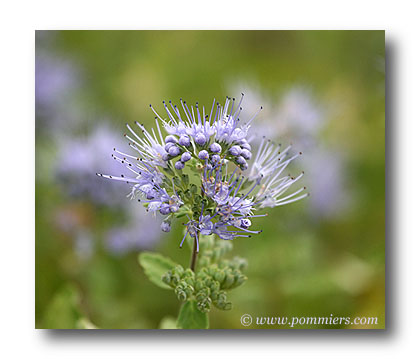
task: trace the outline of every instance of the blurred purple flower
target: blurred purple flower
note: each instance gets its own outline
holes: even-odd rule
[[[115,227],[110,230],[106,236],[106,247],[112,252],[116,254],[121,254],[132,251],[152,248],[160,238],[162,233],[159,220],[147,214],[142,206],[135,200],[131,213],[132,215],[131,221],[128,225],[120,227]]]
[[[309,205],[312,213],[322,217],[331,218],[341,214],[341,213],[348,205],[350,201],[348,190],[346,190],[343,176],[344,168],[343,160],[341,156],[335,152],[323,150],[315,150],[303,158],[304,165],[307,176],[310,180],[309,184],[311,193]]]
[[[326,121],[324,112],[319,104],[317,104],[311,95],[310,91],[301,87],[293,88],[285,94],[278,109],[279,116],[281,120],[286,122],[287,126],[304,134],[316,136]]]
[[[81,86],[77,69],[69,60],[65,60],[41,50],[37,51],[35,62],[35,93],[36,113],[37,121],[43,121],[44,128],[48,122],[47,128],[51,126],[55,127],[58,123],[65,126],[69,123],[72,124],[69,113],[74,113],[73,106],[69,106],[70,99],[77,93],[77,89]]]
[[[131,172],[110,156],[110,151],[114,146],[123,149],[126,145],[123,136],[119,136],[117,131],[112,130],[108,124],[97,125],[93,132],[86,136],[75,136],[62,139],[58,141],[59,149],[56,171],[57,179],[61,186],[67,194],[75,199],[81,199],[88,200],[97,205],[103,205],[115,207],[122,211],[129,217],[129,221],[125,227],[113,228],[105,236],[105,245],[112,252],[117,254],[140,249],[149,248],[156,244],[162,233],[158,221],[145,215],[145,210],[139,202],[127,200],[123,194],[126,187],[124,182],[105,182],[95,174],[99,171],[111,170],[128,176]],[[78,252],[86,250],[88,256],[92,249],[87,246],[88,242],[84,240],[90,229],[84,229],[83,236],[76,235],[76,248]],[[69,227],[79,233],[78,223],[70,218],[60,218],[65,228]]]
[[[35,80],[35,96],[37,129],[52,135],[58,148],[53,171],[56,180],[66,195],[73,199],[86,201],[98,205],[106,205],[114,208],[130,219],[127,228],[113,228],[105,237],[107,247],[114,252],[122,252],[151,246],[157,242],[161,233],[159,225],[149,218],[147,222],[143,219],[145,210],[138,202],[127,201],[123,193],[124,183],[105,183],[95,174],[109,169],[125,176],[132,173],[111,157],[113,146],[123,150],[127,145],[123,137],[108,124],[103,122],[95,125],[94,129],[85,135],[73,135],[88,127],[85,119],[86,107],[78,100],[83,87],[80,68],[68,58],[63,58],[50,51],[54,35],[50,32],[37,31],[36,36]],[[90,257],[94,248],[92,224],[83,220],[84,212],[77,208],[59,212],[54,218],[59,229],[73,236],[76,254],[85,258]]]
[[[321,148],[324,141],[321,136],[323,128],[329,124],[326,107],[316,101],[312,95],[310,90],[304,87],[293,87],[282,96],[277,105],[267,101],[267,97],[258,91],[253,90],[256,86],[244,86],[234,88],[246,94],[246,101],[261,103],[264,108],[258,119],[250,129],[251,140],[252,144],[258,143],[264,134],[269,133],[272,140],[281,140],[284,149],[288,144],[287,138],[293,138],[293,147],[304,152],[302,159],[305,170],[305,181],[311,194],[308,199],[310,204],[307,208],[316,216],[326,218],[340,215],[349,204],[350,196],[345,187],[345,160],[339,152],[330,148],[326,151]],[[245,110],[241,113],[246,116],[251,114],[245,114]]]
[[[125,188],[123,183],[113,182],[110,184],[105,182],[95,175],[95,172],[112,169],[124,175],[130,174],[129,170],[123,167],[111,157],[110,149],[117,145],[120,149],[125,147],[125,141],[117,135],[118,131],[111,130],[109,126],[104,124],[97,126],[93,132],[86,136],[75,136],[62,139],[58,141],[58,159],[56,165],[56,171],[57,179],[69,196],[79,198],[86,198],[97,204],[103,205],[125,206],[127,201],[121,194],[121,188]]]
[[[44,54],[37,54],[35,62],[35,97],[37,104],[48,107],[54,106],[59,102],[63,101],[63,96],[67,95],[76,87],[77,81],[76,73],[75,69],[70,62]]]

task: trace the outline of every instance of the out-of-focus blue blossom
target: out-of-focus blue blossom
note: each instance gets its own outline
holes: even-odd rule
[[[116,135],[117,131],[112,131],[108,125],[104,124],[96,127],[93,132],[85,136],[73,136],[61,138],[58,142],[59,147],[56,168],[56,172],[57,178],[64,191],[71,197],[88,199],[97,204],[104,205],[124,206],[126,201],[121,196],[121,191],[124,187],[123,184],[116,182],[110,184],[105,184],[95,175],[96,171],[107,170],[111,168],[123,175],[129,175],[130,171],[122,166],[110,156],[109,149],[115,146],[122,148],[126,145],[123,137]]]
[[[36,55],[35,64],[35,98],[37,105],[37,110],[41,110],[45,108],[53,108],[64,101],[77,86],[78,82],[77,73],[75,67],[68,61],[53,56],[46,53],[41,53]]]
[[[70,60],[61,58],[45,51],[37,51],[35,62],[35,91],[36,113],[37,128],[41,128],[45,131],[53,132],[59,130],[68,130],[76,127],[81,121],[80,108],[74,105],[76,95],[81,86],[80,76],[77,68]]]
[[[338,215],[349,206],[350,194],[346,189],[345,179],[345,158],[337,151],[332,148],[324,149],[323,129],[329,125],[330,120],[326,106],[316,101],[310,89],[301,86],[292,88],[281,96],[278,101],[270,101],[259,91],[254,91],[258,87],[236,86],[236,90],[240,89],[246,94],[247,102],[263,104],[264,109],[258,120],[249,130],[251,144],[259,142],[261,138],[268,133],[270,139],[275,140],[282,139],[284,145],[288,145],[287,138],[293,138],[293,146],[304,153],[301,160],[305,169],[305,182],[311,194],[308,208],[314,216],[330,218]],[[242,111],[246,117],[252,114]]]
[[[339,153],[328,151],[324,149],[317,149],[310,156],[311,160],[304,159],[306,178],[310,178],[311,194],[311,199],[309,203],[312,213],[331,218],[337,216],[351,204],[350,194],[345,185],[343,177],[344,169],[344,164],[342,156]]]
[[[112,251],[120,253],[128,250],[149,247],[159,239],[160,228],[142,220],[145,210],[140,204],[136,202],[137,210],[133,212],[133,207],[121,193],[125,188],[123,184],[118,182],[106,183],[95,175],[96,171],[114,170],[122,176],[132,174],[129,170],[121,166],[116,159],[111,157],[109,149],[115,147],[124,150],[127,145],[123,136],[121,136],[106,123],[96,125],[93,130],[83,135],[73,133],[80,123],[80,113],[84,112],[83,106],[79,103],[75,106],[77,94],[81,87],[80,72],[71,60],[62,58],[48,51],[48,46],[38,46],[36,55],[35,68],[35,92],[37,128],[42,128],[44,132],[52,133],[57,149],[57,154],[53,166],[56,179],[62,190],[70,199],[87,201],[97,205],[105,205],[122,211],[130,218],[127,228],[113,228],[106,237],[107,247]],[[84,223],[79,217],[84,215],[79,213],[77,207],[59,213],[55,218],[56,224],[60,230],[71,235],[74,239],[75,252],[81,258],[89,258],[94,248],[92,227]]]
[[[325,124],[326,120],[325,114],[320,105],[312,98],[310,91],[301,87],[293,88],[286,93],[283,97],[278,108],[279,116],[282,120],[286,122],[287,126],[293,130],[300,132],[300,136],[310,135],[311,136],[316,136]]]
[[[162,232],[159,220],[147,214],[144,208],[137,201],[133,201],[131,206],[130,215],[130,223],[120,227],[115,227],[109,230],[106,236],[106,246],[112,253],[121,254],[131,251],[133,251],[152,248],[157,242],[161,236]]]
[[[118,131],[113,131],[109,125],[103,124],[97,126],[89,135],[64,137],[58,141],[58,155],[56,165],[56,175],[59,184],[69,197],[76,200],[87,200],[96,205],[106,205],[123,212],[128,218],[128,222],[125,226],[111,228],[105,236],[105,244],[108,250],[117,254],[139,249],[150,248],[160,239],[161,231],[158,222],[154,219],[146,216],[145,208],[136,201],[127,199],[120,193],[126,189],[123,182],[114,181],[106,184],[95,174],[96,170],[105,170],[112,168],[119,173],[128,176],[130,171],[109,155],[109,149],[115,146],[123,149],[125,145],[124,137],[117,135]],[[70,233],[74,236],[76,253],[81,257],[89,257],[93,249],[93,242],[85,239],[92,237],[91,228],[77,220],[77,213],[65,211],[57,219],[59,227],[66,232]],[[126,195],[130,195],[129,190]]]

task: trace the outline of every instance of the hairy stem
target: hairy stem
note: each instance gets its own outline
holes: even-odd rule
[[[198,253],[197,250],[197,240],[194,240],[194,245],[193,247],[191,261],[190,268],[193,272],[195,270],[195,266]],[[200,237],[200,233],[198,233],[197,235],[198,241]]]

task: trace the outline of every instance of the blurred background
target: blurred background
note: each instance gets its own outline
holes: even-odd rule
[[[179,250],[182,227],[180,223],[169,233],[160,232],[160,221],[145,213],[143,207],[127,198],[129,187],[124,183],[115,183],[95,176],[96,172],[121,175],[124,168],[111,158],[113,147],[128,150],[123,136],[126,122],[138,121],[151,126],[154,120],[149,103],[163,114],[162,100],[177,101],[181,97],[191,104],[197,101],[210,107],[214,98],[222,102],[226,96],[238,97],[244,92],[243,117],[253,115],[261,105],[265,108],[253,123],[252,133],[256,144],[262,135],[292,146],[305,155],[295,164],[295,172],[306,171],[302,182],[312,195],[307,199],[271,210],[268,217],[255,220],[255,227],[265,229],[261,235],[234,241],[234,255],[245,257],[249,263],[246,284],[228,294],[235,307],[231,311],[223,312],[213,308],[210,315],[211,328],[241,328],[240,317],[245,313],[255,316],[309,316],[378,317],[378,324],[368,328],[383,328],[385,324],[385,56],[384,31],[37,31],[35,60],[36,144],[36,328],[158,328],[163,318],[176,317],[180,304],[173,293],[156,287],[148,281],[138,263],[137,256],[141,250],[158,251],[184,265],[189,263],[189,249]]]

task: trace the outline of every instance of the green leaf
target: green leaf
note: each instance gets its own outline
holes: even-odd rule
[[[172,260],[157,253],[149,252],[142,252],[139,256],[139,263],[143,268],[146,275],[150,281],[161,288],[166,289],[171,289],[171,287],[162,282],[162,276],[178,264],[172,261]]]
[[[193,300],[189,300],[182,305],[176,324],[179,329],[209,329],[209,322],[207,313],[204,313],[198,310],[197,306],[197,302]]]

